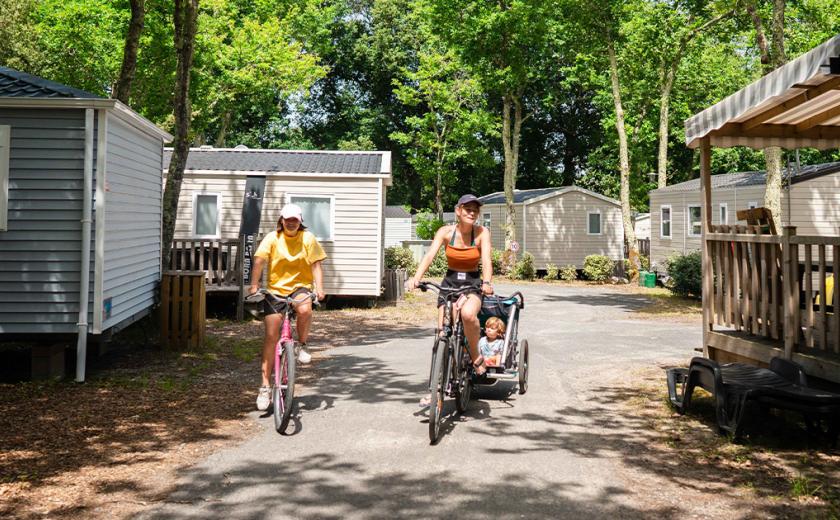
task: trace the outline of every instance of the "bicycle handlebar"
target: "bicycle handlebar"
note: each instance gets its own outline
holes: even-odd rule
[[[457,295],[464,294],[468,292],[480,290],[479,287],[473,286],[468,286],[457,288],[451,288],[443,287],[436,283],[429,281],[420,281],[417,286],[421,291],[426,292],[430,287],[435,289],[440,293],[446,293],[447,298]]]

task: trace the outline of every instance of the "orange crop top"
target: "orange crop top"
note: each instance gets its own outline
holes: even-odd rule
[[[463,272],[477,272],[481,256],[480,250],[475,244],[475,232],[474,227],[471,233],[471,246],[464,248],[458,248],[454,247],[456,228],[453,232],[450,242],[446,244],[445,252],[449,269],[454,271]]]

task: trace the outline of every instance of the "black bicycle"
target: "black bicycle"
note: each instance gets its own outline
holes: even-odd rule
[[[444,399],[448,396],[454,398],[457,411],[462,414],[467,408],[471,396],[473,367],[461,319],[455,320],[454,303],[460,296],[477,291],[476,287],[470,286],[459,288],[445,288],[433,282],[424,281],[417,284],[424,293],[431,287],[437,290],[444,298],[443,328],[437,334],[434,341],[430,378],[431,401],[429,411],[429,435],[431,443],[435,444],[439,439],[442,420]]]

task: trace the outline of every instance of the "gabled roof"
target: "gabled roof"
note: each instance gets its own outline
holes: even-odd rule
[[[402,206],[394,205],[389,205],[384,207],[384,218],[411,218],[411,214],[405,210]]]
[[[522,190],[514,190],[514,203],[522,203],[529,204],[538,202],[555,196],[559,196],[566,193],[577,192],[598,198],[604,201],[620,207],[619,201],[595,192],[576,186],[564,186],[559,187]],[[505,204],[505,198],[504,192],[496,192],[491,194],[485,195],[478,198],[485,204]]]
[[[764,185],[766,181],[766,172],[762,170],[711,175],[711,189],[722,188],[732,188],[757,185]],[[834,173],[840,172],[840,162],[834,162],[800,167],[800,171],[792,170],[790,180],[792,184]],[[698,178],[651,191],[651,193],[661,193],[695,191],[700,192],[700,179]],[[787,172],[783,169],[783,176],[787,176]]]
[[[70,98],[103,99],[102,97],[85,91],[12,69],[0,66],[0,97],[54,98]]]
[[[202,147],[191,149],[188,155],[186,170],[192,170],[228,172],[277,172],[288,173],[386,175],[390,174],[390,152],[322,151],[273,150],[259,149],[247,149],[243,148],[231,149]],[[165,148],[164,153],[164,169],[168,168],[172,153],[172,148]]]

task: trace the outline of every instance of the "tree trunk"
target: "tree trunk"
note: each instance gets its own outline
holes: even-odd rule
[[[130,0],[131,12],[125,43],[123,59],[119,77],[115,85],[112,97],[127,105],[129,104],[131,86],[135,76],[137,56],[140,38],[144,25],[144,0]]]
[[[671,65],[666,69],[661,91],[659,129],[657,187],[661,189],[666,187],[667,183],[667,168],[668,152],[669,130],[669,115],[670,97],[677,69],[681,56],[678,56]]]
[[[505,236],[505,251],[510,251],[512,242],[516,241],[515,222],[514,192],[516,179],[516,162],[515,152],[513,144],[514,135],[516,131],[516,124],[512,122],[512,112],[516,112],[514,98],[512,94],[505,94],[503,98],[503,121],[502,134],[504,157],[504,170],[503,187],[505,196],[506,214],[504,226]]]
[[[436,178],[435,193],[435,208],[436,214],[438,219],[443,220],[442,191],[442,177],[440,169],[440,163],[437,166]]]
[[[190,73],[193,59],[195,38],[197,26],[198,0],[175,0],[174,27],[174,39],[177,62],[175,85],[174,108],[175,127],[174,132],[173,151],[166,180],[163,201],[163,222],[162,237],[163,243],[162,265],[165,270],[169,262],[182,179],[189,151],[189,134],[191,119],[191,110],[189,96]]]
[[[781,205],[780,201],[782,188],[782,150],[778,147],[769,147],[764,149],[765,161],[767,175],[764,202],[764,207],[770,209],[776,229],[781,229]],[[784,27],[785,5],[784,0],[774,0],[773,17],[771,31],[772,52],[770,70],[774,70],[786,63],[786,57],[784,49]]]
[[[616,127],[619,139],[620,177],[620,199],[624,232],[629,251],[629,258],[632,270],[637,273],[640,266],[638,248],[632,223],[629,180],[630,172],[628,142],[625,126],[624,113],[621,99],[617,60],[611,36],[607,32],[607,47],[610,69],[610,76],[616,115]]]
[[[226,110],[223,114],[221,124],[219,131],[215,144],[216,148],[224,148],[226,140],[226,135],[231,122],[232,114],[230,110]]]

